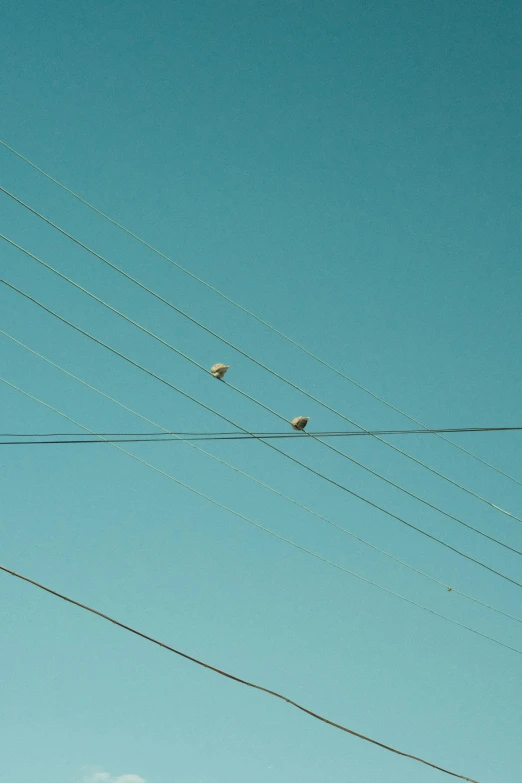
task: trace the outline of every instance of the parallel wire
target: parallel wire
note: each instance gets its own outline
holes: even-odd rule
[[[99,209],[55,178],[50,175],[1,139],[0,144],[40,173],[104,219],[131,237],[188,276],[200,283],[213,292],[272,331],[316,361],[389,408],[426,430],[431,430],[426,425],[385,400],[324,360],[284,333],[213,286],[184,267]],[[521,486],[522,482],[468,450],[439,433],[435,433],[442,440],[508,479]],[[404,454],[412,459],[411,455]]]
[[[6,189],[0,186],[0,191],[33,214],[115,271],[169,307],[235,350],[282,381],[349,423],[362,429],[369,434],[370,431],[274,371],[196,320],[113,263],[86,245]],[[505,515],[522,522],[522,520],[504,509],[423,462],[417,458],[376,435],[372,435],[375,439],[456,487]],[[34,259],[65,279],[72,283],[69,279],[33,255]],[[6,237],[2,235],[3,239],[24,252],[29,253]],[[245,395],[239,388],[227,383],[229,387]],[[285,419],[264,405],[263,407],[285,421]],[[336,452],[345,458],[350,459],[343,451]],[[328,448],[333,449],[333,447],[319,440]],[[263,404],[251,397],[258,405]],[[522,486],[522,482],[512,479],[514,481]]]
[[[109,443],[159,443],[182,442],[217,441],[244,440],[257,440],[256,436],[218,437],[209,437],[182,439],[175,437],[167,437],[117,438],[111,438],[103,442],[93,439],[88,438],[81,440],[72,439],[62,440],[30,440],[4,441],[0,440],[0,446],[39,446],[60,445],[64,446],[71,445],[83,445]],[[284,439],[291,436],[266,436],[265,434],[264,439]]]
[[[474,629],[420,604],[402,595],[380,585],[306,548],[266,527],[237,511],[219,502],[139,457],[115,444],[109,442],[110,446],[127,455],[139,463],[151,469],[191,492],[259,529],[320,561],[382,590],[440,618],[450,622],[488,640],[522,655],[522,651]],[[94,431],[65,414],[61,411],[1,377],[0,381],[32,400],[42,405],[77,426],[94,435]]]
[[[438,432],[430,430],[420,422],[414,419],[380,398],[325,362],[254,314],[235,302],[215,288],[191,273],[150,245],[84,200],[38,167],[4,142],[0,140],[2,144],[50,179],[55,182],[85,204],[159,255],[163,256],[171,263],[212,290],[238,308],[247,313],[322,364],[346,379],[386,405],[423,427],[427,432],[431,432],[475,459],[518,484],[522,483],[465,449],[444,437]],[[70,602],[154,643],[164,647],[177,654],[250,687],[256,688],[281,699],[316,718],[340,729],[400,755],[408,757],[455,777],[475,783],[472,779],[447,770],[417,757],[404,753],[330,721],[275,692],[233,676],[208,665],[137,631],[119,622],[88,607],[84,606],[21,575],[0,566],[2,570],[18,578],[28,582],[66,601]],[[373,434],[366,430],[364,434]],[[496,508],[495,504],[489,504]]]
[[[387,745],[335,722],[303,706],[289,698],[275,691],[256,684],[217,668],[131,627],[99,611],[39,583],[4,566],[0,566],[0,570],[5,573],[32,585],[56,597],[95,615],[125,630],[181,657],[218,674],[248,687],[256,689],[285,702],[316,719],[326,724],[401,756],[406,757],[454,777],[472,783],[478,783],[478,781],[446,769],[435,764]]]
[[[209,452],[176,435],[174,439],[186,444],[260,486],[279,496],[350,537],[408,569],[433,582],[481,606],[522,624],[522,619],[501,610],[453,587],[426,573],[360,537],[321,514],[317,513],[301,503],[259,480],[242,470]],[[126,411],[157,428],[167,432],[163,426],[129,407],[75,375],[2,330],[0,333],[29,352],[73,379],[92,391],[115,404]],[[97,440],[92,442],[109,442],[99,440],[100,433],[95,433]]]
[[[401,517],[385,509],[377,504],[336,481],[328,477],[306,464],[286,453],[267,441],[257,438],[260,442],[311,473],[344,491],[410,528],[470,561],[511,583],[522,588],[522,584],[471,556],[466,554],[438,538],[408,522]],[[56,313],[31,296],[4,279],[0,279],[4,284],[75,330],[129,363],[200,406],[216,415],[223,420],[250,435],[252,433],[180,389],[165,379],[149,370]],[[509,548],[505,543],[495,541],[502,546]]]
[[[61,445],[68,445],[95,444],[100,443],[100,441],[87,438],[83,435],[81,440],[74,440],[70,434],[66,439],[52,439],[48,436],[41,435],[31,436],[26,433],[9,436],[0,435],[0,437],[15,437],[24,439],[10,441],[0,440],[0,446]],[[256,440],[260,437],[267,440],[280,440],[302,438],[302,434],[271,434],[261,433],[257,435],[202,435],[185,439],[196,442],[205,441],[215,441]],[[149,435],[137,433],[139,437],[135,437],[131,434],[124,434],[120,437],[116,436],[110,437],[111,441],[118,442],[149,443],[175,442],[179,439],[175,437],[166,437],[169,433],[162,434],[158,433],[153,433]],[[360,433],[306,433],[314,436],[329,437],[346,437]],[[38,440],[30,440],[31,437],[41,438]]]
[[[177,432],[165,431],[165,433],[147,432],[127,432],[97,433],[105,436],[124,437],[134,437],[134,436],[163,438],[164,434],[169,435],[193,436],[202,440],[222,439],[228,436],[232,439],[255,439],[259,436],[265,438],[302,438],[302,434],[298,433],[274,432],[259,432],[248,435],[240,435],[230,432]],[[367,432],[361,431],[337,431],[313,432],[314,435],[324,437],[341,437],[364,436],[378,434],[394,435],[411,434],[433,434],[439,432],[468,433],[503,432],[522,431],[522,427],[495,427],[471,428],[461,428],[422,430],[376,430]],[[0,437],[35,438],[66,437],[80,435],[82,433],[0,433]]]
[[[204,372],[208,377],[208,370],[189,356],[133,319],[121,312],[32,253],[0,233],[0,237],[17,249],[101,305],[138,329],[185,359]],[[424,499],[374,470],[368,466],[345,453],[313,434],[305,431],[304,435],[311,437],[327,448],[381,480],[410,497],[474,532],[497,543],[501,543],[477,528]],[[278,413],[257,399],[230,383],[224,384],[286,423],[286,419]],[[522,519],[508,512],[504,513],[522,523]]]

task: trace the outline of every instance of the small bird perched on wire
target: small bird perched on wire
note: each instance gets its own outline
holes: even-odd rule
[[[213,365],[210,371],[212,376],[218,379],[222,379],[226,373],[230,366],[225,365],[220,363],[216,363],[218,364]]]
[[[300,416],[295,418],[291,421],[291,425],[294,430],[300,431],[304,430],[308,422],[310,417],[304,417]]]

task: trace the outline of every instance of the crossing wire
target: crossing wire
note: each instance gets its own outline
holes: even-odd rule
[[[302,438],[302,434],[298,433],[274,432],[259,432],[248,435],[238,435],[232,432],[177,432],[165,431],[164,433],[150,432],[109,432],[97,433],[102,435],[125,438],[136,437],[164,439],[164,435],[179,435],[201,440],[226,439],[234,440],[238,439],[245,440],[252,440],[258,437],[269,438],[282,438],[289,439]],[[347,437],[364,436],[376,434],[398,435],[409,434],[434,434],[440,432],[465,433],[481,433],[522,431],[522,427],[492,427],[468,428],[440,428],[429,430],[376,430],[367,432],[361,431],[337,431],[313,432],[314,435],[324,437]],[[33,438],[42,438],[80,436],[82,433],[0,433],[0,437]],[[98,443],[100,441],[85,441]]]
[[[10,441],[0,440],[0,446],[65,445],[99,444],[100,441],[82,436],[81,440],[72,439],[74,435],[81,436],[77,433],[67,434],[59,439],[51,439],[51,436],[38,434],[32,436],[24,433],[9,435],[0,435],[0,437],[8,437],[23,438],[23,440],[14,440]],[[199,435],[184,439],[196,442],[205,441],[221,441],[256,440],[260,437],[270,440],[303,439],[303,434],[280,433],[274,434],[261,433],[250,435],[221,435],[217,434]],[[130,433],[114,434],[109,436],[113,442],[150,443],[177,442],[177,437],[165,437],[169,434],[152,433],[148,435],[144,433]],[[347,437],[360,434],[346,432],[332,433],[308,433],[304,434],[311,434],[316,437]],[[31,440],[32,437],[41,439],[37,440]]]
[[[194,319],[186,313],[104,257],[86,245],[6,189],[0,186],[0,191],[33,214],[115,271],[163,303],[238,352],[273,375],[346,421],[370,434],[366,428],[346,416],[274,371],[234,345],[221,336]],[[438,476],[464,492],[472,496],[503,514],[522,522],[519,518],[428,465],[412,455],[374,434],[375,439],[427,470]],[[24,252],[28,252],[6,237],[2,235],[3,239]],[[337,450],[339,454],[345,458],[350,459],[345,453]],[[61,274],[55,269],[47,265],[49,269],[57,274]],[[228,386],[244,393],[229,383]],[[522,483],[510,477],[514,481],[522,486]],[[331,445],[325,444],[328,448],[333,449]],[[34,257],[40,263],[46,263]],[[253,400],[258,404],[263,404],[258,401]],[[279,416],[275,412],[271,411],[274,415]]]
[[[522,584],[471,556],[466,554],[447,543],[398,516],[336,481],[330,478],[266,441],[261,438],[256,438],[262,443],[291,461],[307,470],[318,477],[339,488],[370,506],[384,513],[424,536],[440,544],[449,550],[478,565],[505,580],[522,588]],[[34,303],[42,309],[73,329],[126,361],[133,366],[149,375],[175,391],[216,415],[223,420],[250,435],[251,433],[227,417],[188,394],[164,379],[74,324],[56,313],[25,292],[0,277],[0,282]],[[502,546],[508,547],[501,542],[494,540]]]
[[[213,286],[184,267],[99,209],[55,178],[46,172],[5,142],[0,140],[1,145],[69,194],[113,225],[191,278],[197,281],[235,307],[245,313],[316,361],[387,407],[393,410],[424,429],[430,431],[427,426],[359,383],[303,346],[298,342],[281,331]],[[439,433],[435,433],[440,439],[515,483],[522,486],[522,482],[468,450]],[[411,455],[404,454],[412,459]],[[381,441],[389,445],[386,441]],[[233,346],[236,350],[241,351]]]
[[[423,610],[510,650],[522,656],[522,651],[504,643],[492,637],[433,610],[362,576],[312,551],[264,526],[241,513],[236,511],[194,488],[132,453],[113,443],[108,443],[112,447],[129,456],[136,461],[218,507],[228,512],[281,541],[318,560],[358,579]],[[94,431],[65,414],[56,408],[38,398],[0,376],[0,381],[32,400],[42,405],[77,426],[94,435]]]
[[[460,596],[494,612],[520,623],[522,620],[455,588],[448,585],[369,542],[330,520],[329,518],[312,510],[303,504],[288,496],[233,465],[177,435],[173,439],[190,446],[199,452],[207,456],[276,495],[286,500],[362,544],[381,554],[406,568]],[[126,411],[157,428],[167,432],[160,424],[134,410],[70,372],[2,330],[0,331],[3,335],[32,354],[92,391],[115,404]],[[100,433],[95,433],[97,440],[92,442],[113,442],[98,439],[105,436]]]
[[[37,256],[0,233],[0,237],[32,259],[107,309],[120,317],[197,367],[208,377],[207,369],[183,352],[151,331],[112,306]],[[415,494],[384,476],[358,460],[341,451],[312,433],[303,433],[304,436],[312,437],[328,449],[332,451],[412,498],[452,520],[482,536],[499,543],[497,539],[492,538],[475,527]],[[278,413],[244,391],[230,383],[226,383],[225,385],[261,407],[287,424],[286,419]],[[506,511],[502,511],[508,516],[522,522],[522,519]],[[499,508],[488,502],[490,501],[485,501],[495,508]]]

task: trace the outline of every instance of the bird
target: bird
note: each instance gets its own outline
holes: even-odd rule
[[[293,429],[299,431],[303,431],[308,423],[310,417],[306,417],[298,416],[290,422]]]
[[[210,371],[213,377],[218,379],[222,379],[226,373],[230,366],[225,365],[220,363],[216,363],[218,364],[213,365]]]

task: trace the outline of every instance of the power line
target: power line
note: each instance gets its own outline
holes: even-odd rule
[[[337,415],[356,426],[361,426],[296,385],[284,378],[256,360],[214,332],[208,329],[152,290],[77,239],[1,186],[0,190],[91,254],[156,298],[183,315],[257,364]],[[206,369],[156,335],[91,293],[55,268],[45,262],[5,236],[0,234],[0,237],[69,283],[85,293],[115,313],[165,345],[206,372]],[[469,494],[504,514],[522,522],[520,519],[478,494],[472,491],[416,458],[378,437],[374,436],[378,440],[404,456],[465,492]],[[285,422],[285,418],[270,408],[232,384],[227,382],[228,387],[233,389],[262,407]],[[328,448],[337,452],[340,456],[354,462],[352,458],[315,437]],[[387,480],[380,474],[372,472],[382,480]],[[371,470],[360,463],[356,463],[367,470]],[[420,497],[414,496],[421,502],[425,502]],[[394,484],[398,489],[405,490]]]
[[[381,403],[426,430],[431,430],[421,422],[387,401],[330,364],[272,325],[187,269],[128,229],[46,172],[1,139],[0,144],[69,194],[113,225],[174,266],[183,273],[200,283],[213,292],[272,331],[322,365],[329,369]],[[522,486],[522,482],[488,462],[482,458],[450,440],[439,433],[435,433],[441,439],[501,475]],[[4,190],[9,195],[45,220],[47,219]],[[411,459],[415,459],[411,455],[401,452]],[[179,310],[177,311],[189,318],[191,317]],[[242,353],[238,347],[230,346]],[[276,375],[273,371],[266,367],[264,368]],[[330,407],[320,401],[316,400],[322,405]],[[342,414],[334,411],[338,415],[345,418]],[[169,306],[175,307],[165,300],[164,300]],[[290,383],[287,379],[282,378],[285,382]],[[153,295],[157,296],[154,292],[150,291]],[[216,336],[226,342],[222,337]],[[117,270],[124,274],[123,270]],[[249,357],[253,361],[257,361],[251,357]],[[73,241],[79,242],[72,237]],[[46,221],[52,225],[51,221]],[[140,285],[138,281],[133,281]],[[207,328],[199,324],[203,328]]]
[[[322,562],[354,577],[425,611],[471,632],[521,655],[522,651],[515,648],[433,610],[362,576],[318,554],[283,536],[225,505],[144,460],[115,444],[109,443],[112,447],[129,456],[136,461],[202,498],[283,542],[308,555]],[[0,381],[32,400],[40,404],[93,435],[93,431],[56,408],[25,391],[0,376]]]
[[[106,308],[185,359],[204,372],[207,377],[208,373],[206,368],[174,346],[115,308],[44,261],[0,233],[0,237],[43,266]],[[398,484],[385,477],[368,466],[334,447],[320,438],[309,433],[304,434],[313,438],[330,450],[336,453],[407,495],[463,526],[487,538],[491,538],[475,527],[415,494]],[[522,522],[522,519],[502,509],[432,469],[428,470],[446,479],[451,483],[510,517]],[[253,402],[283,421],[287,423],[285,418],[252,396],[230,383],[226,383],[227,386]],[[67,320],[61,318],[66,324],[71,325]],[[44,309],[56,316],[52,310]],[[37,300],[29,297],[34,302],[38,304]],[[21,291],[14,287],[19,293]]]
[[[398,516],[336,481],[328,477],[301,461],[282,451],[272,444],[259,438],[260,442],[319,477],[371,506],[419,533],[429,539],[435,541],[451,551],[493,573],[518,587],[522,587],[520,583],[456,548]],[[68,321],[15,286],[0,279],[6,285],[11,288],[75,330],[147,374],[209,411],[233,426],[251,435],[248,431],[225,416],[175,386],[165,379],[154,373],[82,329]],[[513,548],[495,539],[491,539],[508,550]]]
[[[39,583],[4,566],[0,566],[1,571],[36,587],[64,601],[93,614],[137,636],[181,657],[238,683],[260,691],[281,700],[316,719],[353,736],[371,743],[391,752],[418,762],[454,777],[472,783],[478,783],[478,781],[451,771],[435,764],[387,745],[337,723],[303,706],[289,698],[277,692],[251,682],[213,666],[152,637],[125,624],[99,611]]]
[[[175,438],[201,453],[276,495],[290,502],[297,507],[303,510],[357,541],[417,574],[487,609],[520,623],[522,620],[453,587],[450,588],[447,584],[415,567],[386,551],[380,548],[334,522],[327,517],[314,511],[308,507],[224,460],[211,453],[176,435]],[[143,415],[80,378],[36,351],[7,333],[0,330],[9,339],[43,361],[102,397],[110,401],[119,407],[153,426],[166,431],[160,424]],[[103,434],[96,433],[97,438],[103,437]],[[522,553],[517,550],[511,550],[521,555]]]
[[[0,191],[6,195],[95,257],[154,297],[237,351],[273,375],[351,424],[369,432],[363,427],[309,393],[260,362],[196,320],[129,274],[89,247],[6,189],[0,186]],[[0,237],[63,279],[157,340],[206,372],[206,369],[162,339],[108,304],[63,274],[1,233]],[[471,490],[467,488],[403,450],[375,435],[376,440],[458,488],[505,515],[522,522],[519,518]],[[354,462],[364,469],[369,471],[382,480],[386,481],[402,491],[408,491],[386,479],[381,475],[316,437],[317,441],[344,458]],[[228,387],[238,392],[282,420],[287,420],[258,400],[232,384],[227,382]],[[450,516],[437,507],[427,503],[430,507]],[[421,502],[427,502],[411,493],[407,493]]]
[[[186,439],[194,441],[229,440],[256,440],[260,437],[264,439],[303,439],[303,433],[260,432],[249,435],[241,435],[231,432],[172,432],[166,431],[165,433],[149,432],[132,432],[96,433],[109,437],[117,437],[125,440],[120,442],[175,442],[180,439],[164,437],[168,435],[182,436]],[[383,430],[367,432],[356,431],[322,432],[312,432],[313,435],[323,437],[343,437],[366,436],[370,434],[404,435],[409,434],[433,434],[437,432],[472,433],[520,431],[522,427],[492,427],[488,428],[466,428],[438,429],[429,431],[421,430]],[[0,440],[0,445],[21,445],[28,444],[35,445],[60,444],[100,443],[100,441],[87,439],[79,433],[0,433],[0,438],[6,437],[25,438],[69,438],[75,436],[85,438],[81,440],[45,440],[2,442]],[[126,440],[130,438],[136,438],[136,440]]]
[[[263,444],[322,479],[344,491],[410,528],[470,561],[506,580],[522,588],[522,584],[445,542],[433,535],[421,529],[397,515],[332,479],[259,437],[255,436]],[[25,292],[0,277],[1,282],[61,321],[75,330],[147,374],[209,411],[213,413],[223,420],[250,435],[253,434],[227,417],[188,394],[164,379],[92,335],[56,313]],[[506,548],[511,548],[477,529],[471,528],[476,532]],[[464,526],[472,527],[463,522],[459,522]]]
[[[147,443],[188,442],[212,441],[247,440],[257,440],[257,437],[238,436],[236,437],[206,437],[185,439],[181,439],[174,437],[164,437],[154,438],[150,437],[140,438],[112,438],[101,441],[94,439],[90,439],[78,440],[74,439],[64,440],[45,440],[5,441],[0,441],[0,446],[20,446],[81,445],[111,443]],[[293,436],[287,436],[263,436],[263,438],[274,439],[282,439]]]
[[[266,689],[248,682],[240,679],[231,675],[209,666],[206,664],[182,653],[167,646],[158,641],[146,636],[135,630],[129,627],[125,626],[117,621],[102,614],[88,607],[83,606],[69,598],[53,591],[25,577],[10,570],[0,566],[2,570],[16,577],[31,583],[36,586],[48,592],[53,594],[58,597],[71,603],[75,604],[80,607],[94,613],[111,622],[131,632],[141,636],[146,639],[162,646],[168,649],[177,654],[182,655],[186,658],[191,660],[200,665],[204,666],[217,672],[225,676],[235,680],[244,684],[258,689],[263,690],[271,695],[275,696],[286,701],[301,710],[309,714],[318,719],[337,727],[354,735],[378,745],[386,749],[404,756],[411,758],[424,764],[427,764],[432,767],[446,773],[447,774],[452,775],[458,778],[465,780],[471,781],[471,778],[467,778],[463,776],[449,771],[430,763],[425,761],[422,759],[404,753],[388,746],[387,746],[363,736],[344,727],[327,720],[324,718],[306,709],[298,704],[275,692]],[[444,430],[440,429],[436,430],[428,430],[428,427],[423,430],[417,432],[424,432],[429,433],[438,434],[442,432],[461,432],[484,431],[495,431],[517,429],[521,428],[492,428],[478,429],[472,428],[460,429]],[[482,462],[484,464],[509,478],[517,483],[522,483],[517,481],[507,474],[499,470],[478,457],[463,449],[445,438],[442,438],[445,440],[452,445],[453,445],[466,453]],[[377,431],[371,432],[369,431],[365,431],[361,433],[350,433],[351,434],[355,435],[358,434],[370,435],[383,434],[412,434],[415,432],[413,431],[387,431],[389,432],[383,431]],[[320,434],[324,437],[328,437],[336,435],[348,435],[349,433],[323,433],[325,434]],[[228,300],[234,304],[244,310],[248,313],[248,311],[235,303],[232,300]],[[262,323],[265,323],[258,318],[252,313],[250,314]],[[228,298],[215,289],[213,289],[221,296]],[[275,329],[268,324],[264,324],[273,330],[277,332]],[[279,332],[284,338],[290,340],[284,334]],[[210,286],[203,281],[199,281],[211,288],[213,287]],[[294,344],[303,350],[306,350],[300,346],[296,343]],[[277,435],[276,437],[289,437],[284,435]],[[256,437],[254,436],[236,436],[239,437]],[[120,226],[123,230],[128,232],[124,227]],[[20,155],[16,151],[12,150],[15,154]],[[26,161],[31,165],[35,165],[30,162],[31,161]],[[144,241],[139,239],[139,237],[135,238],[142,242]],[[50,176],[44,173],[46,172],[41,171],[46,176]],[[189,274],[191,274],[186,270],[182,270]],[[312,433],[305,433],[308,435],[312,435]],[[384,400],[381,401],[388,405]],[[6,147],[5,143],[0,141]],[[326,365],[327,367],[326,363],[322,362],[321,363]],[[182,266],[178,268],[183,269]],[[194,274],[190,276],[195,277]],[[390,408],[394,406],[389,405]],[[417,420],[411,419],[415,422]],[[493,506],[497,509],[499,507]],[[340,374],[337,370],[333,370],[339,373]],[[273,437],[271,436],[264,436],[267,437]],[[180,266],[177,263],[176,266]],[[94,442],[93,440],[88,442]],[[158,250],[154,252],[159,252]],[[309,354],[312,356],[314,354]],[[363,386],[359,388],[364,388]],[[476,781],[471,782],[476,783]],[[316,359],[320,361],[322,360]],[[13,148],[8,148],[11,149]],[[61,186],[64,187],[66,186]],[[68,191],[71,192],[73,191]],[[77,194],[72,194],[75,195]],[[83,202],[86,203],[88,202]],[[102,214],[104,213],[99,213]],[[106,218],[109,219],[111,218]],[[115,221],[110,221],[113,222]],[[117,225],[119,224],[114,224]],[[145,244],[147,243],[142,243]],[[176,262],[171,262],[174,263]],[[318,357],[313,357],[316,358]],[[335,368],[330,368],[333,369]],[[347,376],[342,376],[345,377]],[[363,390],[366,391],[368,390]],[[370,393],[372,392],[367,392]],[[371,395],[374,396],[376,395]],[[394,409],[397,410],[399,409]],[[407,414],[402,414],[405,415]],[[423,426],[425,425],[420,425]],[[418,463],[421,464],[423,463]],[[498,509],[501,510],[503,509]]]

